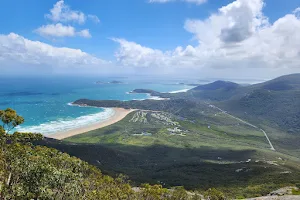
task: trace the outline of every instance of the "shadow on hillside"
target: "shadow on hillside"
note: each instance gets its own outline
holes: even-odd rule
[[[256,152],[253,150],[246,151],[220,150],[208,148],[190,149],[184,149],[162,146],[143,147],[118,145],[110,146],[87,144],[79,144],[69,143],[53,140],[46,140],[39,142],[39,145],[43,145],[57,149],[82,159],[100,168],[104,174],[115,176],[120,173],[128,175],[133,184],[137,185],[147,182],[152,184],[159,183],[163,184],[168,187],[182,185],[189,189],[206,189],[212,187],[232,187],[236,186],[243,187],[250,183],[263,184],[269,182],[291,180],[298,177],[294,175],[284,174],[284,180],[276,176],[280,176],[279,169],[275,166],[270,165],[266,167],[264,163],[257,163],[253,162],[249,163],[244,162],[242,163],[236,162],[234,163],[220,164],[224,161],[247,161]],[[203,162],[206,160],[212,160],[216,162]],[[242,168],[240,172],[235,171]]]

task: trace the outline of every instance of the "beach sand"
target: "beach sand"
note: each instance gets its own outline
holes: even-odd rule
[[[110,109],[114,109],[114,115],[104,121],[102,121],[96,124],[89,125],[71,130],[60,132],[55,133],[47,136],[48,138],[52,138],[60,140],[73,136],[88,132],[94,130],[108,126],[117,122],[121,120],[127,116],[127,115],[136,110],[132,109],[131,110],[120,108],[112,108]]]

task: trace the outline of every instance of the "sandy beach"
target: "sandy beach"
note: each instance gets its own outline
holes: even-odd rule
[[[120,108],[112,108],[110,109],[114,109],[114,115],[104,121],[102,121],[96,124],[88,125],[87,126],[71,130],[60,132],[47,136],[47,137],[56,139],[61,140],[66,138],[84,133],[97,129],[105,127],[115,123],[121,120],[127,116],[127,115],[136,110],[132,109],[131,110]]]

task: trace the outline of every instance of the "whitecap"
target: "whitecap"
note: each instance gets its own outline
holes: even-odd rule
[[[154,100],[159,100],[157,101],[162,100],[171,100],[168,98],[162,98],[157,96],[153,96],[149,95],[151,96],[147,99]]]
[[[20,132],[24,132],[41,133],[45,135],[47,135],[63,131],[67,131],[83,127],[101,122],[106,120],[113,116],[116,112],[112,109],[108,108],[104,108],[104,111],[98,113],[87,115],[86,115],[71,119],[69,118],[58,119],[58,120],[48,122],[35,126],[17,126],[16,131]]]
[[[190,89],[186,89],[178,90],[169,92],[167,92],[172,94],[177,93],[181,93],[189,91],[191,88]]]

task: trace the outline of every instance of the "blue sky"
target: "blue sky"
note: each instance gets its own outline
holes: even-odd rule
[[[179,60],[178,70],[186,66],[193,71],[210,73],[218,68],[223,69],[217,73],[222,74],[224,70],[219,63],[208,63],[209,58],[203,58],[203,52],[210,51],[209,46],[215,46],[213,52],[220,51],[227,43],[218,37],[223,30],[231,29],[232,24],[240,30],[245,27],[253,26],[250,31],[244,30],[246,36],[237,35],[243,39],[234,42],[236,46],[249,45],[250,36],[260,35],[258,30],[262,27],[272,27],[276,21],[292,13],[295,17],[295,23],[299,23],[299,15],[295,11],[300,5],[299,0],[291,0],[287,1],[279,0],[240,0],[234,1],[230,0],[208,0],[200,5],[186,0],[174,0],[170,2],[161,3],[144,0],[90,0],[84,2],[80,0],[66,0],[61,2],[70,11],[84,14],[86,18],[83,23],[73,20],[53,20],[49,17],[46,17],[59,1],[55,0],[42,1],[38,0],[11,0],[2,2],[0,9],[0,35],[7,36],[12,33],[31,41],[38,41],[56,47],[66,47],[72,49],[78,49],[94,57],[108,62],[112,71],[120,66],[124,72],[135,73],[140,70],[145,72],[154,71],[159,68],[168,73],[177,60],[173,61],[168,54],[175,54],[177,46],[183,47],[180,53],[181,57],[190,45],[197,52],[194,57],[189,58],[189,60],[197,60],[197,62],[187,64],[186,58]],[[221,15],[220,21],[224,19],[229,24],[219,25],[212,21],[203,27],[195,22],[208,20],[212,15]],[[76,29],[69,36],[63,35],[57,36],[57,24],[67,27]],[[289,67],[286,63],[292,62],[288,54],[286,60],[281,59],[276,65],[291,68],[288,72],[297,72],[299,68]],[[228,8],[236,2],[241,4],[233,11],[229,11],[230,15],[224,12],[220,13],[219,8],[228,6]],[[203,35],[210,34],[209,30],[220,31],[214,38],[204,41]],[[285,70],[274,69],[278,67],[271,66],[264,71],[265,75],[271,71],[277,75]],[[245,70],[249,68],[259,55],[255,55],[252,59],[247,58],[247,64],[239,64],[244,66]],[[38,28],[52,24],[51,34],[43,32]],[[242,9],[250,10],[254,14],[246,18]],[[52,63],[40,64],[49,66],[55,71],[68,71],[54,69],[55,61],[51,67]],[[88,30],[89,35],[79,36],[81,30]],[[90,15],[96,16],[100,22],[87,18]],[[262,23],[254,27],[254,23],[258,18]],[[225,63],[229,62],[229,57],[222,55]],[[139,55],[139,50],[143,56],[137,60],[132,59]],[[219,45],[211,44],[212,41],[221,40]],[[18,64],[18,69],[22,69],[22,60]],[[112,38],[121,39],[126,41],[113,41]],[[29,68],[30,62],[25,62],[24,66]],[[264,57],[260,65],[266,65]],[[188,18],[193,22],[188,25]],[[268,24],[262,22],[267,18]],[[293,27],[300,32],[297,25]],[[257,71],[250,68],[251,73]],[[268,56],[273,59],[273,54]],[[210,59],[215,59],[215,54]],[[244,52],[245,55],[252,52]],[[297,61],[298,57],[292,59]],[[243,21],[238,18],[245,18]],[[241,48],[234,51],[241,51]],[[222,26],[216,28],[212,26]],[[279,36],[284,40],[284,36]],[[229,45],[233,45],[232,40]],[[202,43],[206,43],[206,48]],[[233,67],[223,67],[229,69]],[[228,55],[233,53],[229,51]],[[238,63],[243,61],[239,59]]]
[[[73,48],[81,48],[86,51],[101,56],[108,56],[113,59],[113,53],[117,45],[107,38],[116,37],[125,38],[132,41],[132,40],[147,46],[167,50],[175,48],[179,45],[187,45],[193,42],[190,34],[183,29],[184,21],[188,18],[203,18],[207,16],[222,5],[219,1],[216,1],[199,6],[182,2],[176,2],[165,4],[151,4],[144,0],[130,0],[126,1],[120,0],[89,0],[89,3],[83,3],[79,0],[66,0],[65,3],[75,10],[79,10],[85,13],[92,13],[98,16],[101,22],[97,25],[90,21],[82,26],[89,28],[93,38],[88,40],[81,38],[68,38],[52,43],[58,46],[67,46]],[[17,33],[30,39],[50,42],[31,31],[48,22],[44,17],[57,1],[49,0],[45,1],[35,0],[30,0],[26,1],[20,0],[4,1],[5,5],[0,7],[1,23],[2,25],[0,29],[1,33],[7,34],[11,32]],[[231,1],[224,1],[223,5],[227,5],[225,4]],[[14,16],[7,20],[6,16]]]

